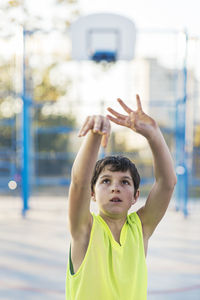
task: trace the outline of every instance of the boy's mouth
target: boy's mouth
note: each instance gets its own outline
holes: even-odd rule
[[[114,197],[109,201],[114,202],[122,202],[122,200],[121,199],[117,197]]]

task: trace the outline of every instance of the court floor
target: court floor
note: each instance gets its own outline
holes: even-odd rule
[[[54,300],[64,299],[65,287],[65,277],[67,258],[67,251],[69,244],[69,235],[67,230],[66,213],[67,207],[65,199],[60,197],[36,198],[31,198],[31,209],[27,214],[26,218],[21,217],[21,200],[17,198],[6,197],[0,196],[0,300],[41,300],[43,299]],[[189,205],[189,215],[186,220],[181,213],[175,212],[173,203],[153,235],[150,240],[147,260],[148,270],[148,300],[200,300],[200,202],[191,202]]]

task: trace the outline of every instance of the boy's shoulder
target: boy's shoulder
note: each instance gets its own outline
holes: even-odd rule
[[[127,215],[127,219],[136,220],[137,221],[139,217],[136,211],[132,212]]]
[[[134,223],[141,228],[139,229],[142,229],[142,224],[138,214],[136,213],[138,212],[133,212],[127,215],[127,222],[132,223]]]

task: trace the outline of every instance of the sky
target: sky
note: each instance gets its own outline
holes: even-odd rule
[[[183,30],[187,29],[189,34],[200,37],[200,19],[199,15],[200,7],[200,0],[136,0],[138,1],[130,0],[80,0],[79,3],[83,13],[85,14],[104,11],[121,14],[130,18],[134,21],[137,27],[142,28],[155,28],[166,29]]]
[[[183,30],[187,29],[189,34],[200,37],[200,19],[199,15],[200,7],[200,0],[125,0],[79,0],[77,5],[81,10],[81,14],[87,14],[99,12],[110,12],[120,14],[128,17],[133,20],[138,28],[149,28]],[[25,0],[26,5],[30,7],[33,12],[39,13],[47,18],[51,13],[52,3],[55,3],[55,0]],[[67,16],[70,10],[63,9],[57,7],[56,10],[59,10],[60,17]],[[55,6],[53,10],[55,11]]]

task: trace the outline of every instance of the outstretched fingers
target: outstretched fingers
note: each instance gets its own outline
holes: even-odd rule
[[[122,100],[119,98],[117,99],[119,103],[125,111],[129,114],[132,112],[132,109],[129,108],[123,101],[124,100]]]
[[[113,108],[108,107],[107,110],[116,117],[120,119],[124,119],[127,117],[124,115],[119,113],[112,109]]]
[[[108,119],[113,122],[119,125],[125,125],[127,117],[127,116],[124,115],[119,113],[113,109],[109,107],[107,109],[110,113],[114,115],[115,117],[108,115],[107,116]]]
[[[116,124],[121,125],[125,125],[125,119],[117,118],[115,118],[109,115],[107,115],[107,117],[108,119]]]
[[[140,98],[138,94],[136,94],[136,98],[137,106],[138,111],[142,111],[142,107]]]

